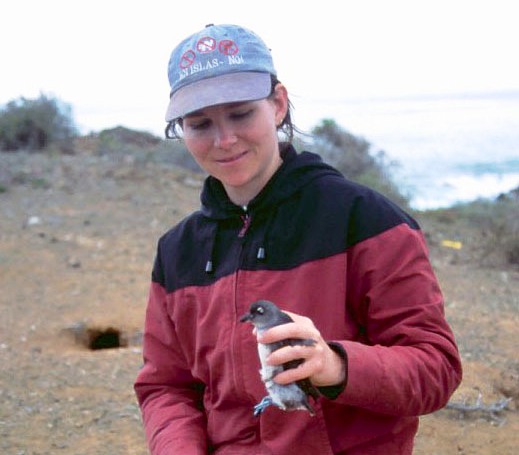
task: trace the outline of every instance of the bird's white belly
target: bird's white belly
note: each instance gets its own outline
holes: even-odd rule
[[[264,383],[272,379],[282,368],[278,366],[267,365],[266,359],[270,353],[270,349],[264,344],[258,342],[258,352],[261,366],[260,375],[261,373],[261,378]]]

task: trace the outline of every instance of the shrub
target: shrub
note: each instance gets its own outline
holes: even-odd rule
[[[141,131],[137,131],[121,126],[117,126],[117,127],[101,131],[98,136],[99,140],[97,153],[102,155],[118,151],[129,153],[139,150],[153,148],[161,142],[161,139],[147,132]]]
[[[325,119],[312,130],[314,151],[321,155],[325,161],[337,168],[346,178],[375,189],[404,208],[408,208],[409,199],[400,192],[390,176],[390,169],[396,164],[389,162],[385,153],[381,150],[374,155],[371,154],[371,144],[363,138],[355,136],[342,128],[333,119]]]
[[[73,152],[73,139],[77,134],[77,129],[73,121],[70,106],[54,98],[42,94],[36,99],[21,98],[11,101],[0,110],[0,149],[4,151],[16,151],[21,150],[38,151],[50,146],[55,146],[64,152]]]
[[[459,218],[464,219],[473,226],[477,226],[482,235],[480,259],[483,264],[492,263],[502,258],[507,263],[514,266],[519,266],[519,186],[508,193],[500,195],[496,200],[487,200],[483,199],[458,205],[453,208]]]

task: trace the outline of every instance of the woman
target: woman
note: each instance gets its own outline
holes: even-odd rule
[[[296,153],[292,145],[278,142],[278,129],[292,133],[287,89],[277,80],[270,52],[258,35],[235,25],[211,25],[184,40],[174,49],[169,64],[171,95],[166,117],[169,133],[181,134],[189,152],[208,174],[201,196],[202,207],[160,238],[153,272],[144,333],[144,364],[135,385],[152,454],[411,454],[419,416],[443,407],[461,380],[461,365],[453,335],[444,317],[442,295],[428,259],[423,235],[413,219],[381,195],[349,181],[311,152]],[[313,339],[315,343],[282,348],[269,355],[270,366],[302,358],[299,367],[285,370],[274,378],[279,385],[307,379],[320,391],[320,397],[312,403],[316,416],[304,411],[286,412],[272,405],[256,418],[252,410],[266,393],[259,372],[257,342],[270,343],[289,338]],[[252,302],[269,299],[291,315],[295,322],[271,328],[256,339],[249,326],[238,321]]]

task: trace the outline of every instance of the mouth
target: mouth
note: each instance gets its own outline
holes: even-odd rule
[[[233,163],[239,160],[245,156],[246,154],[247,156],[248,151],[245,151],[238,154],[230,156],[231,157],[222,158],[215,160],[220,164],[228,164]]]

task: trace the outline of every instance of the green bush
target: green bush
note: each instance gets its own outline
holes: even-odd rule
[[[397,186],[390,177],[390,169],[395,164],[389,162],[385,153],[381,150],[374,155],[371,154],[371,144],[363,138],[355,136],[342,128],[333,119],[325,119],[312,130],[313,138],[313,150],[322,156],[324,160],[338,169],[348,179],[370,187],[378,191],[402,207],[409,208],[409,201],[407,197],[401,194]]]
[[[73,140],[77,133],[77,129],[72,118],[71,107],[57,99],[41,94],[39,98],[33,99],[20,98],[10,102],[0,110],[0,150],[7,151],[16,151],[21,150],[38,151],[51,146],[59,148],[63,152],[73,152]]]

